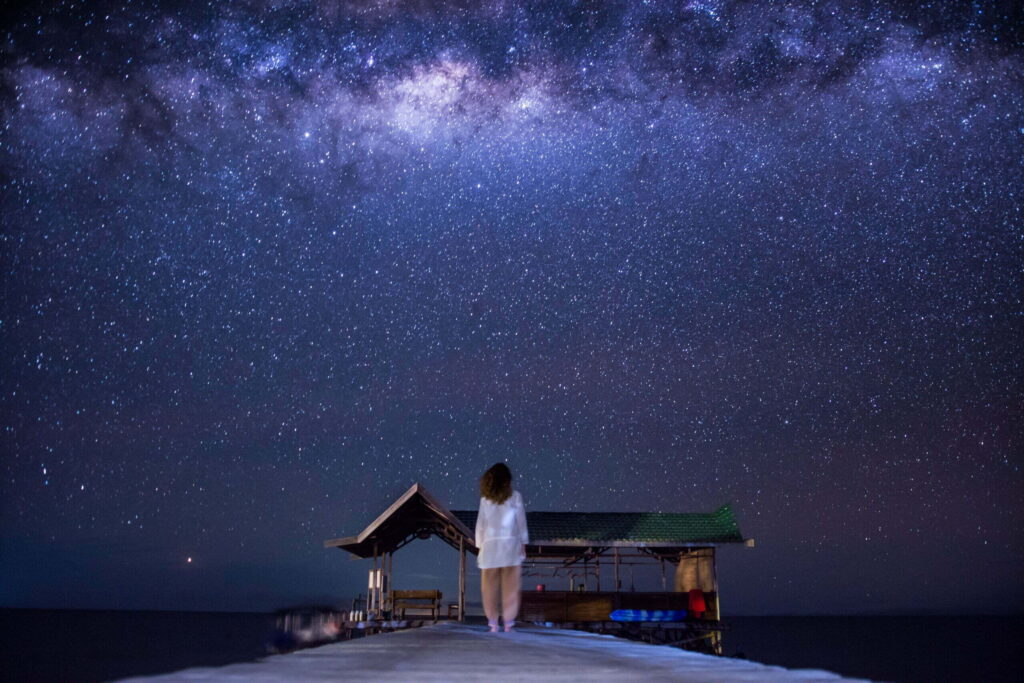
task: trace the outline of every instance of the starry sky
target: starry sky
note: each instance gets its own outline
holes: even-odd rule
[[[345,600],[365,589],[367,563],[321,547],[323,540],[357,533],[415,480],[457,510],[477,505],[479,474],[494,461],[508,461],[529,510],[708,511],[729,500],[754,548],[725,549],[720,558],[723,610],[728,613],[1003,612],[1024,610],[1022,370],[1022,24],[1014,2],[428,1],[95,2],[32,3],[5,12],[0,57],[0,267],[0,606],[262,610],[298,602]],[[458,554],[433,539],[414,543],[395,555],[396,586],[454,588]]]

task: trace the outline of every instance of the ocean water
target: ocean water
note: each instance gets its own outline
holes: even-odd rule
[[[1024,659],[1020,645],[1024,627],[1024,617],[900,617],[732,617],[724,642],[724,654],[792,668],[816,668],[882,681],[1024,681]],[[2,609],[0,613],[0,681],[103,681],[135,675],[163,673],[196,666],[215,666],[265,657],[264,645],[274,626],[272,614]]]
[[[106,681],[129,676],[164,673],[196,666],[216,666],[256,659],[266,654],[265,643],[275,624],[274,615],[253,613],[213,613],[142,611],[41,610],[4,609],[0,611],[0,681],[77,682]]]
[[[881,681],[910,682],[1024,681],[1024,648],[1021,644],[1024,633],[1024,617],[963,616],[898,616],[840,617],[733,617],[727,619],[730,629],[723,641],[723,655],[734,656],[741,654],[751,660],[793,668],[820,668],[849,676]]]

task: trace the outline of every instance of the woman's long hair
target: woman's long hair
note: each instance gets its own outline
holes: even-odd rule
[[[497,504],[504,503],[512,494],[512,474],[509,468],[503,463],[497,463],[487,470],[481,478],[480,483],[480,490],[483,497]]]

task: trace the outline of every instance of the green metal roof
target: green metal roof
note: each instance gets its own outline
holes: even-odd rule
[[[593,512],[527,512],[527,524],[531,543],[559,543],[602,542],[671,544],[688,545],[697,544],[740,543],[744,541],[731,507],[727,504],[710,513]],[[475,528],[477,510],[452,510],[453,514],[471,530]]]

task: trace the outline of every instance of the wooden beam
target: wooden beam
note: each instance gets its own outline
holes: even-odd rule
[[[641,548],[702,548],[728,544],[732,545],[743,544],[745,541],[729,541],[725,542],[707,541],[680,542],[676,541],[654,542],[623,540],[602,540],[598,542],[586,539],[531,539],[529,546],[548,547],[577,547],[590,548],[594,547],[611,548],[618,547]]]
[[[714,548],[712,548],[712,563],[714,574],[714,606],[715,620],[720,622],[721,618],[720,603],[720,595],[718,582],[717,561],[717,554]],[[713,649],[716,655],[722,655],[722,645],[721,632],[717,631],[712,634],[711,639]]]
[[[354,536],[348,537],[325,540],[323,543],[324,547],[339,547],[358,543],[358,537]]]
[[[714,581],[713,585],[715,594],[715,620],[721,620],[720,601],[720,595],[718,579],[717,564],[717,554],[712,548],[712,564],[714,575]]]
[[[393,590],[393,561],[394,551],[392,551],[387,554],[387,574],[386,587],[388,595],[388,599],[384,604],[385,609],[391,610],[391,606],[387,603],[391,602],[391,594]]]
[[[461,537],[459,543],[459,568],[458,587],[459,593],[458,600],[459,622],[465,622],[465,595],[466,573],[466,551],[464,541]]]

